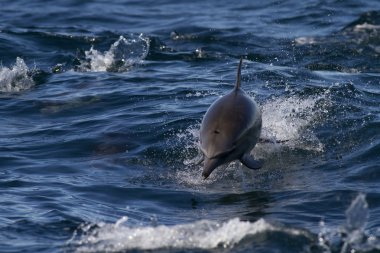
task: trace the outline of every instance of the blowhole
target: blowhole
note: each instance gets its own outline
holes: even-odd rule
[[[218,130],[214,130],[215,135],[216,134],[219,134],[221,132]]]

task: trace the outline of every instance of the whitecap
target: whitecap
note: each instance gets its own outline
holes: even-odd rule
[[[114,223],[101,223],[83,225],[76,231],[71,239],[67,242],[67,246],[75,252],[122,252],[130,250],[157,250],[161,249],[188,250],[198,249],[209,250],[220,248],[227,248],[232,249],[244,240],[265,233],[281,233],[281,237],[294,240],[298,238],[306,243],[308,248],[314,248],[316,252],[372,252],[380,250],[380,240],[375,231],[367,231],[366,226],[369,216],[368,205],[364,194],[359,194],[351,203],[346,212],[346,222],[341,226],[327,227],[324,221],[320,223],[320,232],[316,235],[305,228],[294,228],[277,223],[271,223],[262,218],[254,222],[242,221],[236,217],[225,221],[201,220],[183,224],[171,225],[156,225],[156,219],[150,224],[141,224],[137,225],[126,216],[122,217]],[[276,243],[278,236],[271,239]]]
[[[93,225],[86,226],[82,228],[83,235],[69,241],[69,245],[76,247],[75,252],[117,252],[135,249],[136,250],[175,249],[214,249],[220,247],[226,248],[232,247],[240,242],[245,238],[249,236],[253,236],[260,233],[274,231],[280,231],[292,235],[296,235],[308,236],[304,231],[295,229],[284,228],[272,225],[262,218],[255,222],[241,221],[237,217],[224,222],[220,222],[208,220],[202,220],[191,223],[168,226],[167,225],[151,226],[128,226],[128,218],[124,217],[113,224],[104,223],[98,224],[96,229]]]

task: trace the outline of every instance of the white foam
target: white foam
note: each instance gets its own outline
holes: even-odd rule
[[[126,38],[121,35],[116,42],[111,45],[110,49],[102,53],[92,47],[87,51],[85,51],[85,60],[82,61],[79,69],[82,71],[100,72],[105,71],[111,71],[120,72],[128,70],[132,65],[138,63],[144,59],[147,55],[149,51],[149,38],[145,37],[141,34],[138,36],[131,36],[131,38]]]
[[[150,250],[170,248],[179,249],[212,249],[220,247],[231,247],[239,242],[245,237],[268,231],[279,230],[283,230],[272,225],[261,219],[253,223],[249,222],[241,221],[237,218],[232,219],[225,222],[219,222],[207,220],[203,220],[192,223],[169,226],[164,225],[154,226],[145,226],[131,227],[126,223],[127,219],[125,217],[113,224],[96,224],[100,227],[91,230],[90,227],[83,228],[85,234],[78,239],[70,241],[69,244],[77,246],[75,252],[116,252],[134,249]],[[291,230],[286,232],[298,234],[301,231]]]
[[[9,68],[5,67],[0,67],[0,92],[17,92],[28,89],[34,86],[35,84],[32,78],[28,74],[29,69],[22,58],[17,57],[15,65]]]

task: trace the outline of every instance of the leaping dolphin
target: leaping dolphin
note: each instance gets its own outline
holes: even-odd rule
[[[237,74],[237,80],[234,88],[231,92],[215,101],[209,108],[203,118],[200,131],[200,147],[204,155],[204,166],[202,175],[205,179],[211,174],[214,169],[223,164],[228,163],[234,160],[238,160],[247,167],[251,169],[258,169],[262,167],[262,163],[254,159],[250,153],[259,139],[262,125],[262,118],[260,109],[254,101],[240,88],[241,84],[241,73],[242,59],[240,59]]]

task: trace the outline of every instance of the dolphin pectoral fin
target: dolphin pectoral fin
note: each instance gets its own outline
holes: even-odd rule
[[[194,163],[193,161],[194,165],[198,165],[202,163],[204,160],[205,159],[203,154],[199,155],[197,156],[199,157],[194,158]]]
[[[240,162],[250,169],[255,169],[253,170],[259,169],[263,166],[262,162],[254,159],[249,153],[245,153],[240,160]]]

